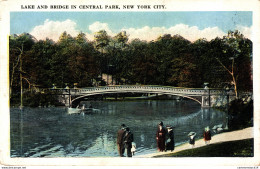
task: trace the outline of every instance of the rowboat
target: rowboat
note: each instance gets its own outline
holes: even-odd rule
[[[88,114],[99,111],[99,109],[89,108],[71,108],[71,107],[67,109],[68,114]]]

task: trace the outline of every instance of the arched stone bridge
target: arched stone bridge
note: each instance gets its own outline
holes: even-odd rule
[[[179,96],[193,100],[201,104],[201,108],[205,108],[224,105],[235,98],[235,95],[233,91],[226,92],[225,90],[221,89],[199,88],[185,88],[165,86],[137,85],[121,85],[119,86],[111,86],[93,87],[83,88],[51,89],[53,90],[62,92],[64,98],[64,102],[66,106],[72,106],[72,103],[77,100],[82,99],[89,96],[104,94],[119,93],[142,93],[159,94]]]

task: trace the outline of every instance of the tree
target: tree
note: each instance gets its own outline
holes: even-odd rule
[[[172,62],[173,58],[177,56],[175,50],[173,50],[175,47],[175,40],[170,34],[166,34],[164,35],[159,37],[155,42],[150,45],[153,55],[155,55],[155,56],[157,60],[157,68],[158,74],[157,79],[157,83],[163,85],[169,85],[169,79],[171,75],[172,71],[171,73]]]
[[[104,51],[105,47],[109,45],[110,39],[110,38],[105,30],[100,30],[100,31],[95,33],[94,38],[95,36],[96,48],[98,49],[102,49],[102,53],[104,53]]]
[[[128,36],[125,31],[123,31],[119,33],[111,39],[112,44],[110,49],[109,52],[111,55],[111,59],[108,69],[109,67],[109,73],[112,74],[112,80],[115,78],[113,78],[115,75],[116,83],[117,84],[119,84],[121,82],[122,78],[126,78],[129,65],[128,64],[129,60],[126,54],[127,44],[129,34]]]
[[[193,56],[192,60],[192,63],[196,65],[196,69],[195,71],[196,73],[194,78],[193,76],[193,80],[195,78],[196,79],[195,82],[196,83],[194,87],[202,87],[202,84],[206,82],[211,82],[214,74],[210,73],[212,72],[210,64],[212,63],[210,55],[207,55],[207,52],[210,51],[210,43],[205,39],[198,39],[190,45],[190,50]]]
[[[95,40],[95,46],[98,51],[99,49],[102,55],[101,61],[99,62],[100,64],[101,69],[102,67],[101,72],[101,77],[103,73],[103,72],[107,72],[107,68],[109,63],[109,59],[107,55],[106,53],[105,55],[105,49],[109,44],[111,38],[110,37],[105,30],[101,30],[98,32],[96,32],[94,36]]]
[[[114,37],[116,43],[119,44],[119,48],[121,48],[121,49],[126,46],[126,44],[128,40],[129,35],[127,35],[125,31],[123,31],[119,33]]]
[[[80,44],[84,44],[88,43],[88,39],[87,39],[85,34],[81,32],[82,33],[79,33],[75,39],[76,41],[76,43]]]
[[[71,81],[73,80],[72,75],[68,66],[69,59],[71,56],[72,58],[74,54],[71,47],[75,42],[74,38],[69,34],[68,35],[66,31],[61,34],[57,43],[56,44],[56,51],[53,55],[50,64],[50,75],[52,82],[58,86],[63,87],[65,87],[65,83],[75,83]]]
[[[157,74],[156,59],[154,55],[151,55],[151,51],[146,41],[141,41],[138,39],[134,39],[129,45],[131,51],[132,61],[132,73],[133,77],[131,79],[132,82],[144,84],[156,84],[155,78],[154,78]]]
[[[230,74],[232,79],[230,84],[234,86],[234,91],[237,99],[238,97],[238,85],[237,83],[239,75],[239,69],[241,69],[245,70],[245,68],[246,68],[250,75],[251,73],[251,67],[244,67],[244,68],[240,67],[238,59],[242,59],[242,57],[245,63],[246,62],[250,62],[249,59],[251,55],[250,56],[251,51],[246,48],[250,48],[250,45],[244,42],[247,40],[244,37],[240,32],[236,30],[235,32],[231,31],[228,32],[228,35],[223,38],[223,40],[225,47],[223,51],[223,54],[228,54],[228,59],[231,60],[231,65],[225,65],[217,56],[216,59],[223,68]],[[243,52],[242,50],[247,50],[247,52]],[[246,59],[243,58],[248,58]]]
[[[25,73],[25,78],[26,76],[28,80],[30,80],[33,85],[37,85],[41,87],[48,87],[52,86],[52,79],[50,75],[51,65],[51,61],[55,52],[56,47],[55,49],[54,41],[53,41],[49,39],[45,39],[47,40],[42,40],[38,41],[32,46],[31,50],[27,52],[27,55],[23,58],[27,61],[25,62],[24,63],[25,69],[23,70],[27,73]]]
[[[72,54],[71,55],[69,59],[68,65],[71,72],[72,72],[74,81],[75,82],[79,83],[79,86],[91,86],[92,84],[92,80],[97,77],[99,71],[99,67],[97,66],[94,49],[93,45],[89,42],[88,41],[85,34],[84,33],[80,33],[76,38],[74,44],[70,46]]]
[[[168,82],[177,85],[175,86],[186,87],[196,87],[197,79],[197,65],[193,63],[193,55],[188,53],[184,53],[183,56],[183,57],[174,58],[171,63],[172,63],[171,70],[173,72],[171,76],[168,80]]]
[[[193,71],[194,73],[194,70],[189,70],[194,64],[191,63],[193,60],[190,50],[191,43],[180,35],[176,35],[172,36],[170,34],[166,34],[160,37],[159,37],[155,43],[154,52],[158,61],[158,65],[157,66],[159,74],[158,78],[161,79],[158,83],[162,85],[167,85],[180,86],[184,85],[188,87],[189,86],[194,86],[194,84],[188,83],[187,78],[185,81],[185,77],[188,77],[190,81],[195,81],[193,76],[188,76],[188,72]]]
[[[23,72],[24,74],[22,62],[24,55],[30,50],[33,45],[37,40],[31,35],[27,33],[24,33],[18,36],[16,35],[12,36],[9,38],[10,42],[9,44],[10,48],[10,55],[9,59],[10,71],[11,78],[10,76],[10,99],[12,96],[12,90],[14,87],[15,84],[16,88],[18,87],[19,85],[22,92],[22,89],[23,79],[25,79],[27,83],[31,84],[30,83],[24,76],[23,78]],[[19,65],[19,70],[18,68]],[[20,81],[17,80],[19,79]]]
[[[238,90],[252,90],[252,42],[237,31],[228,33],[228,35],[222,38],[216,38],[210,41],[204,39],[200,39],[192,43],[179,35],[174,35],[166,34],[159,37],[156,40],[148,42],[137,39],[128,42],[129,35],[123,31],[111,38],[104,29],[95,34],[95,41],[88,41],[84,33],[79,33],[75,38],[63,31],[57,43],[49,39],[37,41],[30,34],[15,35],[10,37],[10,94],[12,89],[19,90],[22,84],[28,88],[33,85],[37,85],[43,87],[50,87],[53,83],[63,88],[65,83],[77,83],[83,87],[92,85],[94,80],[102,73],[112,74],[116,80],[116,84],[124,83],[131,84],[139,83],[146,84],[166,85],[188,87],[200,87],[205,82],[209,82],[211,87],[224,87],[228,84],[233,84],[236,94]]]

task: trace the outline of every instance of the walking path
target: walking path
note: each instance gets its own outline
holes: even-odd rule
[[[219,134],[213,136],[210,142],[210,144],[225,142],[239,140],[247,139],[252,138],[254,134],[253,127],[249,127],[241,130],[236,131],[226,132]],[[160,152],[149,154],[144,155],[140,155],[138,156],[137,154],[133,157],[141,157],[148,158],[153,157],[159,155],[163,155],[171,153],[175,153],[181,151],[186,150],[191,148],[190,144],[186,143],[179,146],[175,147],[175,150],[173,152],[169,151],[165,152]],[[203,139],[198,139],[200,140],[196,140],[195,144],[195,148],[205,146],[205,143]]]

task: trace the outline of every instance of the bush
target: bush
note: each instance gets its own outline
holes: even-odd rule
[[[236,99],[231,102],[228,110],[229,120],[229,129],[231,130],[235,130],[244,128],[253,126],[253,103],[252,99],[251,101],[247,103],[243,102],[244,101],[240,99]]]
[[[44,94],[37,92],[39,93],[35,93],[27,92],[23,94],[23,106],[30,107],[34,107],[45,106],[47,107],[53,105],[59,105],[59,103],[57,99],[57,96],[46,93]],[[12,98],[10,100],[12,106],[19,106],[20,104],[20,93],[15,93],[17,94],[13,94]]]

